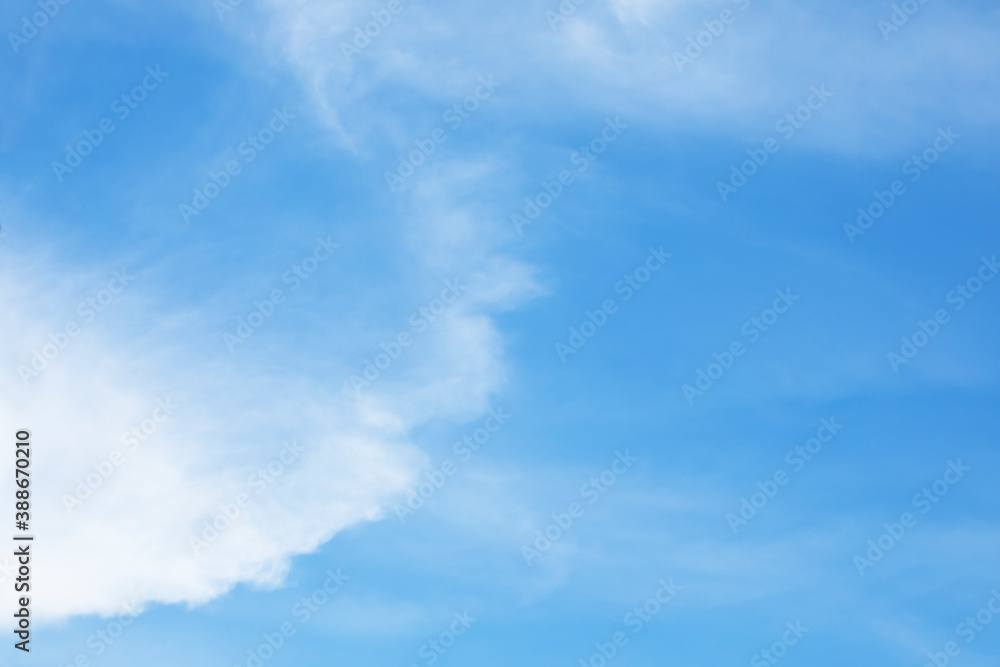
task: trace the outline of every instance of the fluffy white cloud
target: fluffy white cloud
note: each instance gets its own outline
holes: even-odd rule
[[[433,286],[412,308],[429,305],[438,294],[441,274],[459,280],[463,291],[385,374],[357,395],[344,389],[345,374],[315,377],[283,362],[299,354],[360,373],[364,360],[329,346],[289,350],[286,337],[255,334],[237,354],[228,355],[217,327],[218,296],[207,302],[162,301],[164,278],[157,268],[126,268],[133,278],[119,294],[104,293],[112,273],[71,267],[31,251],[0,272],[0,306],[6,317],[0,336],[0,434],[27,428],[33,432],[32,532],[36,534],[33,597],[36,613],[46,620],[87,613],[118,614],[124,604],[203,603],[243,582],[265,587],[280,585],[293,556],[313,551],[346,526],[380,518],[426,464],[425,456],[408,442],[411,429],[431,419],[465,420],[477,417],[504,383],[503,341],[489,314],[510,308],[536,291],[530,269],[491,251],[472,214],[441,196],[448,188],[439,184],[418,197],[417,213],[407,217],[413,241],[398,259],[413,284]],[[358,309],[377,331],[410,330],[409,324],[371,308]],[[95,317],[77,304],[94,296],[113,298]],[[89,478],[96,487],[82,503],[67,502]],[[28,372],[35,351],[50,356],[36,375]],[[353,346],[379,353],[380,339],[365,339]],[[234,518],[236,500],[241,493],[253,501]],[[151,433],[138,444],[126,432],[138,427]],[[3,476],[0,494],[12,496],[12,479]],[[214,541],[205,526],[215,521],[223,528]],[[340,315],[328,314],[323,327],[338,328]],[[75,337],[64,334],[69,321],[80,327]],[[218,343],[208,351],[199,344],[208,337]],[[0,250],[9,261],[15,250],[8,244]],[[295,441],[294,456],[284,445]]]
[[[115,332],[112,313],[88,323],[74,311],[75,299],[39,286],[16,288],[16,275],[0,275],[7,323],[2,332],[3,363],[0,372],[0,424],[10,440],[19,427],[32,431],[32,532],[36,535],[33,592],[36,611],[42,617],[117,612],[123,603],[204,602],[241,582],[277,585],[292,555],[309,552],[347,525],[378,517],[386,498],[406,487],[422,456],[405,442],[407,423],[383,414],[360,415],[357,402],[295,378],[265,377],[221,365],[205,364],[170,341],[144,341],[164,348],[138,347]],[[234,497],[242,493],[253,500],[209,546],[196,553],[189,542],[226,507],[233,514]],[[48,333],[67,346],[24,384],[15,369],[29,366],[33,349],[54,356]],[[130,286],[116,306],[120,310],[136,308],[138,286]],[[259,470],[282,457],[279,475],[251,477]],[[59,332],[69,320],[82,327],[76,338]],[[294,440],[302,452],[280,454],[285,440]],[[124,435],[133,427],[145,428],[144,441]],[[7,475],[0,485],[6,497],[14,493]],[[54,272],[54,267],[35,264],[34,272]],[[159,315],[154,310],[143,315],[153,323]],[[67,499],[90,495],[80,503]],[[96,489],[81,488],[88,480]]]

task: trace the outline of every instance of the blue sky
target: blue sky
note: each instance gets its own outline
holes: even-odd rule
[[[5,6],[0,139],[1,422],[5,433],[30,427],[35,441],[36,629],[30,656],[4,647],[0,665],[190,665],[727,665],[993,665],[1000,650],[997,497],[998,304],[997,71],[999,15],[992,3],[598,0],[559,2],[464,3],[278,1],[148,3],[68,1],[32,33],[36,2]]]

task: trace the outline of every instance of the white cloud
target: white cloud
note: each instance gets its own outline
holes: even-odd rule
[[[414,284],[438,287],[441,275],[460,278],[468,289],[379,381],[357,396],[342,390],[343,376],[315,379],[267,362],[298,354],[326,360],[338,367],[360,369],[363,361],[328,349],[286,350],[281,336],[255,335],[238,354],[229,357],[214,324],[216,303],[158,303],[164,293],[157,270],[130,269],[137,277],[102,314],[88,324],[74,311],[82,295],[106,284],[108,277],[46,258],[24,259],[0,273],[0,304],[7,323],[0,335],[0,433],[29,427],[33,433],[33,532],[38,536],[34,606],[39,618],[52,619],[85,613],[117,614],[125,603],[203,603],[244,582],[266,587],[280,585],[294,555],[311,552],[346,526],[379,518],[413,482],[427,458],[407,441],[410,430],[431,419],[463,420],[477,418],[504,384],[503,339],[489,316],[536,293],[530,269],[491,251],[468,213],[446,199],[444,186],[435,189],[409,221],[414,237],[428,242],[411,246],[413,256],[399,258]],[[71,319],[83,328],[38,376],[23,384],[16,369]],[[125,453],[125,462],[79,507],[68,513],[62,499],[116,449]],[[242,492],[254,500],[219,538],[196,556],[189,541]],[[150,417],[158,400],[169,396],[179,407],[135,453],[127,453],[121,435]],[[259,495],[249,477],[279,455],[283,442],[293,439],[305,450]],[[377,329],[408,328],[405,320],[394,324],[375,309],[365,310]],[[220,341],[215,349],[203,350],[197,344],[207,336]],[[0,481],[0,494],[12,495],[11,479]],[[360,344],[378,352],[379,339]],[[461,233],[450,233],[442,224],[464,228]]]
[[[801,105],[811,85],[827,84],[838,97],[823,112],[822,126],[796,140],[827,152],[877,156],[904,149],[940,124],[992,132],[992,114],[999,93],[989,63],[996,61],[995,16],[957,6],[929,5],[887,41],[879,33],[877,21],[888,16],[892,7],[850,7],[789,3],[616,0],[586,3],[554,31],[544,15],[559,3],[524,3],[493,14],[488,8],[475,15],[458,6],[441,7],[432,13],[410,5],[349,65],[338,45],[350,41],[355,26],[363,24],[373,6],[300,1],[293,3],[274,1],[270,48],[284,54],[293,71],[349,146],[375,131],[403,144],[415,138],[401,130],[413,108],[372,108],[365,99],[392,86],[446,102],[465,96],[462,86],[488,71],[509,82],[503,96],[520,90],[524,98],[507,107],[512,121],[540,114],[550,122],[554,103],[574,113],[617,113],[655,129],[764,139],[777,118]],[[726,8],[736,17],[693,63],[678,72],[673,57]]]
[[[255,378],[253,373],[150,349],[137,349],[98,319],[86,326],[26,388],[14,369],[26,363],[30,348],[41,348],[52,322],[81,319],[72,313],[73,298],[37,287],[15,289],[17,277],[6,272],[0,277],[8,326],[2,331],[3,363],[0,371],[2,431],[11,435],[20,427],[32,430],[32,532],[36,535],[33,590],[36,613],[43,619],[85,613],[113,614],[126,602],[204,602],[241,582],[277,585],[292,555],[311,551],[347,525],[377,517],[386,498],[406,487],[422,456],[406,443],[405,424],[390,418],[360,420],[355,403],[342,396],[325,395],[325,388],[290,378]],[[220,539],[198,556],[191,550],[188,539],[241,491],[255,501]],[[282,440],[294,438],[305,450],[261,495],[247,483],[252,472],[278,455]],[[152,415],[156,399],[168,397],[179,407],[137,451],[130,452],[120,435]],[[68,512],[62,499],[117,449],[125,459],[82,505]],[[10,478],[2,481],[3,495],[14,495]],[[53,268],[34,265],[36,274]]]

